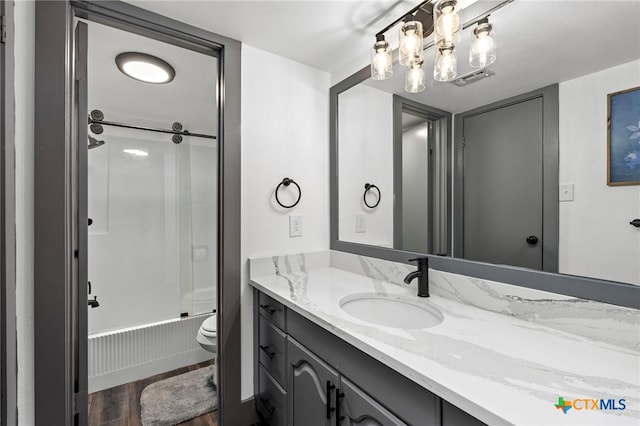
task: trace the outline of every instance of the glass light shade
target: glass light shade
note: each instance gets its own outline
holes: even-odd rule
[[[410,66],[413,60],[418,58],[422,61],[423,43],[423,27],[421,22],[417,21],[409,21],[403,23],[399,33],[399,61],[401,65]]]
[[[435,36],[435,42],[437,46],[453,46],[457,44],[459,36],[461,24],[460,18],[457,11],[457,0],[440,0],[434,8],[434,18],[435,26],[434,30]]]
[[[443,48],[436,48],[436,56],[434,70],[434,79],[437,81],[449,81],[456,77],[457,73],[457,61],[455,56],[453,47],[447,47]]]
[[[384,80],[390,78],[393,73],[392,53],[388,42],[384,41],[384,35],[378,38],[371,51],[371,77],[375,80]]]
[[[425,75],[421,65],[423,64],[422,60],[415,59],[407,72],[405,84],[405,90],[410,93],[415,93],[423,91],[425,88]]]
[[[494,35],[491,24],[489,24],[487,20],[483,20],[478,23],[478,27],[474,30],[472,42],[469,55],[469,62],[472,67],[483,68],[490,65],[496,61],[496,49]]]

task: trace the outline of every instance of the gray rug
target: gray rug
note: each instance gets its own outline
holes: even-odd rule
[[[212,382],[213,365],[203,368],[156,382],[146,387],[141,393],[141,418],[143,426],[172,426],[214,410],[217,405],[217,388]]]

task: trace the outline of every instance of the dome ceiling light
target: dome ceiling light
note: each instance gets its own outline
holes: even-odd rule
[[[115,61],[118,68],[121,72],[129,77],[139,81],[155,84],[163,84],[171,82],[175,76],[175,69],[167,62],[157,57],[148,54],[137,52],[124,52],[116,56]]]

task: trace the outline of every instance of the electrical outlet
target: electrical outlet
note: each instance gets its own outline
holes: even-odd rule
[[[303,235],[303,215],[289,215],[289,237],[299,237]]]
[[[574,184],[560,184],[559,189],[559,201],[573,201],[574,199]]]
[[[365,233],[366,231],[366,216],[363,214],[357,214],[356,217],[356,233]]]

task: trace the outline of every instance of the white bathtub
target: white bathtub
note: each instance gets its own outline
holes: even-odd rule
[[[88,341],[88,359],[89,393],[109,388],[196,363],[212,359],[212,354],[202,349],[195,339],[201,323],[211,314],[204,314],[181,319],[169,320],[108,332],[90,335]]]

